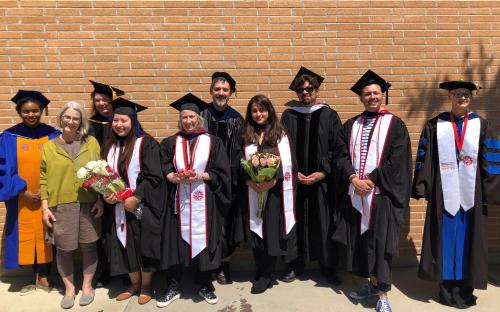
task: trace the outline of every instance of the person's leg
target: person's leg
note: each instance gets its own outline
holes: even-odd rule
[[[157,301],[157,307],[161,308],[165,307],[174,301],[180,298],[180,285],[182,277],[183,269],[182,265],[174,265],[169,268],[166,273],[167,277],[167,288],[165,292],[161,296],[157,298],[156,303]]]
[[[141,275],[140,271],[135,271],[137,272],[131,272],[130,271],[129,276],[131,283],[128,289],[125,291],[117,295],[116,300],[120,301],[128,299],[138,292],[140,291],[141,283]]]
[[[82,252],[83,281],[82,286],[82,293],[87,294],[93,293],[92,282],[94,276],[97,268],[98,260],[97,246],[95,242],[94,243],[80,244]]]
[[[74,276],[73,253],[73,251],[68,251],[57,249],[56,258],[57,256],[57,268],[65,286],[65,296],[75,296]]]
[[[212,271],[199,271],[198,274],[198,278],[199,276],[198,282],[200,286],[199,294],[206,302],[210,304],[214,304],[218,302],[218,299],[214,292],[213,287],[211,281],[211,275]]]
[[[261,254],[259,255],[260,263],[258,264],[259,268],[259,277],[254,283],[251,289],[251,293],[256,294],[262,293],[267,289],[272,287],[272,277],[275,271],[276,262],[278,257],[270,256],[263,250],[259,249],[254,249],[254,253]]]
[[[151,284],[152,277],[153,273],[151,272],[147,272],[141,271],[141,291],[138,299],[138,303],[142,305],[147,303],[152,299]]]

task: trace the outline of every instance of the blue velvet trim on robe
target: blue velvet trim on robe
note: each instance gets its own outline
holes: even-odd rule
[[[484,155],[485,160],[489,161],[490,162],[500,162],[500,153],[486,152]]]
[[[484,143],[487,148],[491,148],[500,149],[500,140],[496,139],[488,138],[489,139],[485,139]]]

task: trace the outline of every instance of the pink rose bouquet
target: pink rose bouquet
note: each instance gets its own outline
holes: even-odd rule
[[[280,157],[276,155],[270,153],[264,152],[258,152],[251,155],[250,159],[243,159],[241,162],[242,166],[245,171],[249,176],[251,180],[258,183],[272,180],[276,176],[277,170],[280,164]],[[262,218],[262,214],[267,200],[267,196],[268,192],[266,191],[258,194],[258,206],[257,217]]]

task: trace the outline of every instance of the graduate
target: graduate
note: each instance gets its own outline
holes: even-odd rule
[[[236,199],[240,161],[242,157],[241,144],[242,137],[243,119],[240,113],[234,109],[228,104],[231,97],[236,91],[236,82],[230,74],[226,72],[214,72],[211,78],[210,93],[212,100],[208,107],[201,112],[201,116],[205,119],[205,129],[210,134],[219,137],[222,141],[226,150],[229,161],[231,165],[231,203],[224,224],[223,234],[224,238],[223,242],[222,261],[221,267],[216,270],[216,279],[219,284],[227,284],[231,283],[230,267],[230,257],[238,243],[242,241],[242,233],[235,233],[239,225],[234,222],[238,222],[241,217],[237,215],[239,205]]]
[[[40,163],[42,147],[44,143],[58,136],[60,132],[54,128],[41,122],[42,113],[50,101],[41,92],[35,91],[19,90],[11,100],[16,104],[16,110],[21,119],[21,123],[7,129],[0,135],[0,201],[4,201],[7,209],[6,223],[5,228],[4,258],[3,262],[6,269],[15,269],[22,265],[32,265],[35,275],[35,283],[27,285],[21,289],[21,295],[29,294],[36,290],[50,291],[48,277],[52,260],[52,247],[45,239],[45,227],[42,221],[42,216],[40,190]]]
[[[88,134],[94,136],[98,142],[102,149],[111,132],[111,120],[113,113],[112,106],[110,102],[120,96],[124,95],[125,92],[117,88],[101,83],[89,80],[94,88],[90,95],[92,103],[92,109],[89,120],[89,127]],[[109,268],[109,264],[104,247],[106,231],[102,231],[101,239],[97,242],[98,250],[99,264],[94,279],[94,283],[97,287],[101,287],[109,283],[110,279]],[[113,216],[112,209],[105,209],[103,216],[101,218],[102,224],[102,228],[108,228],[112,221]]]
[[[133,191],[133,196],[121,202],[114,193],[104,199],[111,207],[114,218],[112,224],[108,227],[106,237],[106,247],[110,264],[110,276],[128,274],[131,281],[130,287],[125,291],[117,295],[116,301],[126,300],[135,294],[139,294],[138,303],[143,305],[152,299],[151,281],[152,273],[159,268],[160,251],[159,249],[162,229],[160,221],[165,204],[164,199],[165,185],[160,162],[159,143],[143,130],[138,120],[137,113],[147,108],[123,98],[117,98],[111,102],[113,109],[113,116],[111,122],[112,132],[104,146],[102,155],[114,172],[118,173],[123,180]]]
[[[203,128],[203,120],[199,112],[208,106],[204,101],[189,92],[188,94],[173,102],[170,106],[179,111],[178,133],[161,141],[162,170],[169,183],[169,194],[162,240],[162,269],[167,269],[167,291],[157,299],[157,307],[164,307],[180,297],[180,284],[184,267],[195,267],[197,276],[197,282],[200,287],[198,293],[209,305],[219,302],[213,288],[211,276],[212,272],[220,266],[222,253],[222,236],[223,222],[229,206],[231,190],[230,166],[223,143],[218,137],[208,134]]]
[[[89,134],[96,138],[102,147],[109,135],[111,127],[111,123],[110,123],[113,112],[112,106],[110,102],[120,96],[124,95],[125,92],[117,88],[104,84],[90,80],[94,88],[90,95],[92,103],[92,111],[89,120]]]
[[[345,146],[337,148],[347,152],[347,156],[337,162],[338,178],[344,182],[344,187],[339,188],[339,201],[345,204],[334,238],[346,246],[347,250],[346,259],[348,270],[360,276],[369,278],[369,282],[360,289],[349,294],[352,299],[359,300],[378,295],[376,311],[391,311],[387,295],[391,287],[392,260],[398,253],[400,228],[409,209],[409,202],[411,187],[411,173],[412,165],[410,139],[407,129],[403,121],[382,106],[384,97],[390,86],[388,82],[369,69],[350,90],[357,94],[364,107],[364,112],[346,121],[343,126],[342,141]]]
[[[239,201],[243,211],[242,215],[245,232],[245,245],[252,249],[257,270],[250,293],[257,294],[262,293],[273,286],[275,269],[278,258],[283,257],[285,262],[289,262],[297,257],[295,206],[297,173],[289,139],[278,119],[274,108],[270,100],[265,95],[256,95],[249,101],[245,118],[244,145],[244,159],[250,159],[255,152],[266,152],[280,157],[280,165],[277,170],[276,176],[271,180],[258,183],[251,180],[242,168],[240,174],[247,186],[240,194]],[[261,216],[258,213],[258,194],[267,191],[267,199]]]
[[[337,254],[334,243],[331,239],[335,217],[336,206],[333,200],[334,185],[332,177],[331,164],[336,158],[337,151],[335,149],[341,128],[341,121],[336,111],[332,109],[326,104],[319,101],[319,88],[324,78],[302,66],[288,88],[296,93],[298,100],[287,103],[287,109],[282,113],[281,122],[287,130],[287,133],[292,144],[292,153],[297,162],[298,177],[296,205],[298,257],[288,265],[285,273],[280,279],[285,282],[291,282],[304,271],[305,263],[311,261],[318,261],[324,274],[330,283],[336,285],[341,284],[336,272]]]
[[[500,188],[499,152],[500,142],[488,127],[487,121],[471,110],[473,92],[478,90],[478,86],[473,82],[465,81],[446,81],[438,86],[448,91],[448,98],[451,103],[451,111],[443,112],[425,123],[419,142],[413,184],[412,197],[417,199],[424,198],[428,201],[424,230],[422,251],[418,276],[423,279],[440,283],[439,300],[442,304],[459,308],[466,308],[476,304],[476,297],[472,294],[475,288],[486,289],[488,268],[487,204],[498,204],[500,200],[499,192]]]

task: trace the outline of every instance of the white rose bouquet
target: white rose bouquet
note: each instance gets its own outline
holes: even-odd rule
[[[96,161],[91,161],[77,171],[77,178],[84,180],[82,186],[87,189],[92,189],[100,194],[104,196],[108,196],[113,193],[116,193],[118,198],[123,201],[134,194],[130,188],[126,188],[125,184],[118,174],[114,172],[104,160],[100,160]]]

